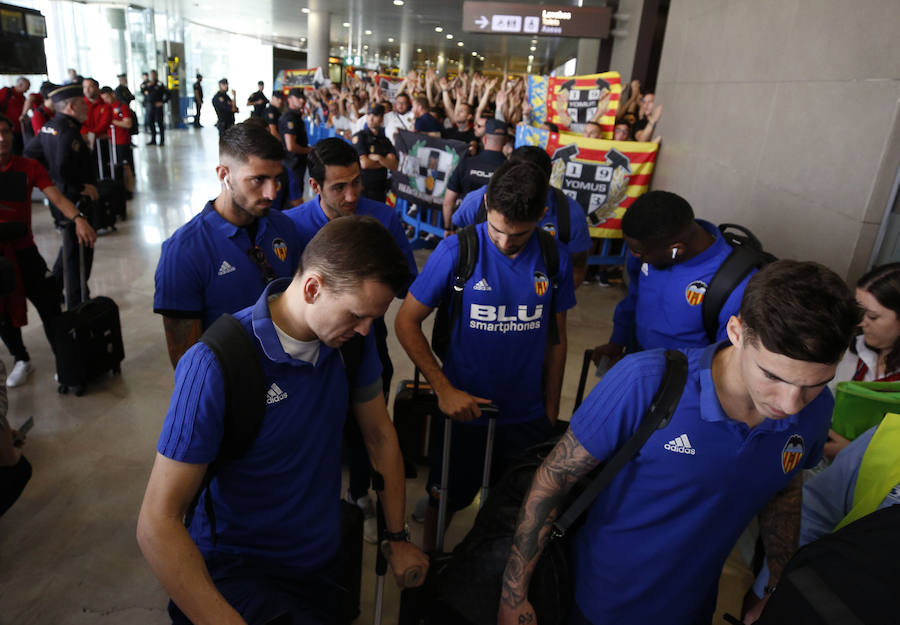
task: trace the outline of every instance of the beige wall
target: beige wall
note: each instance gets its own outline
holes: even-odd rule
[[[678,192],[691,202],[699,216],[718,222],[734,220],[752,228],[776,256],[821,261],[852,281],[866,268],[900,160],[900,0],[672,0],[656,93],[664,108],[658,131],[664,140],[652,187]]]

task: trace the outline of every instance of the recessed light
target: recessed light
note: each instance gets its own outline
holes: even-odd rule
[[[417,48],[416,51],[418,53],[422,53],[422,49],[421,48]]]
[[[394,42],[394,38],[393,37],[389,37],[388,40],[389,43],[393,43]]]
[[[478,55],[479,54],[475,51],[473,51],[472,54],[473,57],[477,57]]]
[[[460,47],[463,47],[464,46],[464,42],[460,41],[456,44]]]
[[[396,6],[403,6],[404,4],[404,0],[393,0],[393,4]]]
[[[349,22],[345,22],[341,25],[345,28],[349,28],[351,25]]]
[[[446,39],[451,40],[453,39],[454,35],[449,33],[447,34],[446,35]]]
[[[443,32],[443,28],[439,26],[436,26],[434,30],[439,33]]]
[[[307,14],[310,12],[310,9],[305,7],[301,9],[301,11],[302,13]]]
[[[365,30],[365,34],[368,35],[372,35],[372,31],[370,30]]]

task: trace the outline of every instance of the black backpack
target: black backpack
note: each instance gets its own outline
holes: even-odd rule
[[[900,515],[900,504],[874,512],[801,548],[789,562],[757,623],[763,625],[790,623],[794,625],[895,625],[900,622]]]
[[[719,325],[719,314],[732,292],[747,276],[750,272],[776,260],[775,256],[765,251],[757,237],[748,229],[736,224],[724,223],[719,226],[720,234],[733,249],[732,253],[727,257],[711,279],[701,304],[704,328],[710,343],[716,342]]]
[[[461,315],[462,309],[463,292],[466,284],[473,274],[478,257],[479,249],[478,238],[475,225],[468,225],[457,232],[459,250],[453,288],[449,296],[444,298],[439,306],[435,316],[432,337],[432,347],[435,353],[442,361],[445,357],[450,343],[451,330]],[[559,343],[559,333],[555,312],[556,295],[558,290],[559,254],[555,239],[552,235],[540,228],[536,228],[542,256],[551,286],[551,299],[549,329],[549,337],[552,343]]]
[[[557,214],[557,230],[560,241],[565,244],[568,244],[570,240],[570,214],[568,208],[568,196],[558,188],[550,186],[556,196]],[[486,222],[486,193],[482,197],[475,219],[475,224]]]
[[[224,384],[225,410],[222,439],[216,458],[208,465],[202,482],[185,516],[185,526],[189,526],[201,495],[205,492],[203,505],[209,520],[212,544],[216,544],[216,526],[214,509],[209,489],[210,483],[225,465],[244,456],[257,438],[265,415],[268,385],[255,341],[245,330],[239,321],[229,314],[223,314],[204,332],[200,339],[214,354],[222,371]],[[363,336],[357,335],[342,346],[340,351],[348,378],[351,382],[355,379],[362,363],[365,345]]]
[[[426,619],[428,625],[486,625],[495,623],[501,595],[502,576],[513,540],[520,508],[532,482],[535,472],[559,440],[555,438],[526,450],[492,490],[477,515],[473,527],[450,555],[432,563],[427,579],[430,609]],[[551,536],[534,570],[529,589],[529,599],[534,608],[537,622],[543,625],[565,625],[574,599],[574,582],[570,571],[568,538],[582,521],[584,514],[596,498],[635,455],[654,432],[667,426],[680,400],[688,374],[687,357],[681,352],[667,349],[665,374],[637,430],[607,462],[575,485],[562,506],[565,511],[554,523]]]

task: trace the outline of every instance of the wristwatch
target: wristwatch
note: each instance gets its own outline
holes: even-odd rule
[[[383,539],[387,541],[398,542],[410,542],[410,537],[409,528],[408,524],[404,523],[403,529],[399,532],[390,532],[385,529],[383,533]]]
[[[84,218],[87,222],[87,218],[86,216],[83,212],[79,212],[77,215],[72,218],[72,220],[73,222],[79,218]]]
[[[766,585],[763,590],[765,596],[766,595],[770,595],[774,593],[776,589],[776,585]]]

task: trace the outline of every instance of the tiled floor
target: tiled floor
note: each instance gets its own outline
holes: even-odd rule
[[[99,240],[90,285],[93,294],[111,296],[120,307],[126,356],[120,377],[109,377],[90,387],[83,397],[57,395],[52,359],[35,310],[29,309],[30,324],[23,331],[36,370],[26,385],[9,390],[9,418],[14,427],[34,414],[36,424],[26,444],[26,454],[34,468],[34,476],[17,504],[0,521],[0,625],[75,625],[105,623],[144,625],[168,623],[165,613],[166,596],[137,549],[134,536],[137,514],[155,451],[155,444],[172,387],[173,375],[166,351],[161,319],[152,312],[153,279],[161,242],[216,196],[216,130],[170,131],[166,147],[143,147],[135,149],[139,191],[129,205],[129,219]],[[567,419],[571,412],[583,350],[609,336],[613,306],[621,295],[618,289],[588,285],[577,290],[578,306],[568,314],[569,350],[563,394],[563,416]],[[51,265],[60,242],[44,205],[34,203],[34,230],[41,253]],[[374,591],[374,547],[365,546],[362,623],[370,623]],[[392,335],[389,343],[395,364],[395,380],[411,377],[412,365]],[[399,592],[392,580],[386,583],[385,623],[395,623]],[[472,520],[472,512],[458,516],[448,536],[449,547],[459,540]],[[423,491],[423,477],[407,482],[409,507]],[[392,327],[397,301],[388,312],[388,327]],[[4,348],[1,355],[8,369],[13,363]],[[418,538],[422,527],[412,522],[413,538]],[[421,251],[417,255],[421,267],[426,257]]]

